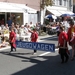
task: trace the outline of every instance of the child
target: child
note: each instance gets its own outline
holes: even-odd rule
[[[2,37],[2,41],[0,45],[0,49],[1,47],[5,47],[8,46],[8,42],[6,42],[5,37]]]
[[[38,37],[38,33],[37,32],[35,27],[31,33],[31,42],[37,42]],[[32,54],[36,54],[37,50],[34,49],[34,53]]]

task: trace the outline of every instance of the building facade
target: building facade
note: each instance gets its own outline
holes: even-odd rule
[[[72,13],[73,9],[73,0],[53,0],[54,3],[53,6],[50,6],[44,9],[44,11],[41,11],[41,20],[43,24],[43,19],[46,13],[46,10],[50,11],[48,12],[55,15],[56,16],[61,16],[59,15],[67,12],[70,12],[71,11]],[[40,1],[42,0],[0,0],[0,2],[12,3],[16,3],[25,4],[25,5],[37,10],[37,21],[40,21]],[[33,18],[32,14],[27,14],[31,16],[29,16],[31,19]],[[9,12],[9,14],[10,14],[10,13]],[[32,17],[32,18],[31,18],[31,17]]]
[[[40,9],[40,0],[0,0],[0,2],[4,2],[15,3],[25,4],[26,5],[39,11]]]
[[[0,0],[0,2],[4,2],[17,3],[24,4],[39,11],[40,9],[40,1],[42,0]],[[60,6],[68,8],[67,9],[72,11],[73,5],[74,2],[75,4],[75,0],[53,0],[55,6]]]
[[[54,5],[45,7],[44,11],[40,12],[42,13],[41,16],[42,14],[41,18],[43,20],[41,20],[43,24],[44,20],[43,18],[47,15],[50,14],[52,14],[58,17],[59,16],[62,14],[73,14],[73,0],[53,0],[53,4]]]
[[[75,0],[73,0],[73,11],[75,14]]]
[[[21,25],[27,23],[33,22],[34,24],[37,23],[37,10],[31,8],[23,4],[19,4],[6,2],[0,2],[0,22],[3,20],[1,19],[4,19],[4,24],[6,24],[9,17],[13,20],[11,21],[15,23],[15,24],[18,23]],[[0,23],[0,25],[2,24]]]
[[[73,11],[73,0],[52,0],[54,1],[54,5],[57,6],[61,6],[67,8],[67,10]]]

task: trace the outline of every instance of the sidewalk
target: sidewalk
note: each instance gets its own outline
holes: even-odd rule
[[[47,37],[57,36],[55,35],[50,35],[46,34],[48,35],[40,36],[38,38],[39,40],[43,38],[49,38]]]
[[[0,47],[0,51],[7,49],[9,49],[11,47],[9,46],[1,48]]]

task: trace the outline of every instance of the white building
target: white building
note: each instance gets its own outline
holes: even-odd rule
[[[73,14],[73,0],[53,0],[54,3],[53,6],[49,6],[45,7],[46,8],[42,11],[41,12],[41,24],[43,24],[44,18],[45,14],[46,16],[46,11],[50,12],[50,14],[52,14],[56,16],[60,16],[62,14]]]
[[[8,3],[9,2],[0,2],[0,20],[4,19],[4,20],[6,24],[9,17],[10,17],[14,23],[19,23],[20,25],[24,24],[23,25],[26,23],[30,23],[31,21],[34,25],[37,21],[37,10],[34,9],[29,7],[24,4]]]
[[[54,3],[55,6],[59,6],[67,8],[67,10],[73,11],[73,0],[53,0],[54,2]]]

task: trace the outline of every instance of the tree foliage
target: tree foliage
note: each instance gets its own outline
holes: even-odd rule
[[[44,7],[49,5],[52,6],[53,4],[53,0],[41,0],[40,5],[41,8],[44,9]]]

